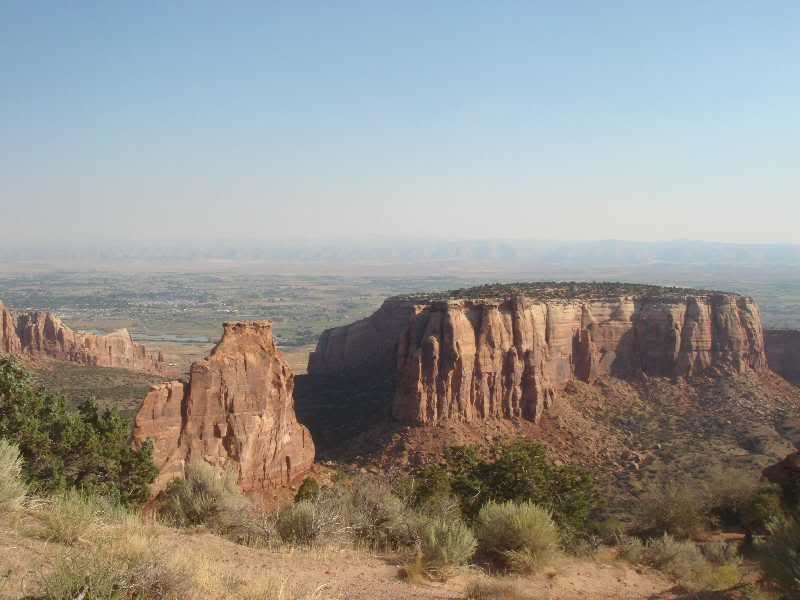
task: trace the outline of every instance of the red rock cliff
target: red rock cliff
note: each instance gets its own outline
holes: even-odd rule
[[[395,383],[393,414],[400,421],[423,424],[449,419],[468,421],[491,417],[519,417],[536,421],[571,379],[590,381],[604,375],[627,376],[639,373],[672,377],[689,376],[703,372],[737,372],[766,369],[762,327],[758,308],[751,299],[730,293],[671,293],[663,295],[644,294],[609,298],[533,298],[517,294],[501,298],[436,301],[392,301],[366,321],[372,330],[396,331],[404,320],[404,331],[391,342]],[[316,353],[326,357],[324,362],[314,358],[309,365],[309,374],[326,373],[331,365],[357,366],[384,354],[388,341],[380,345],[332,344],[332,337],[348,341],[357,337],[344,328],[321,338]]]
[[[162,355],[134,342],[126,328],[104,335],[99,335],[77,332],[68,327],[54,314],[44,311],[13,313],[4,308],[0,302],[0,352],[48,357],[89,366],[112,367],[162,374],[169,371]]]
[[[223,337],[207,358],[192,364],[188,383],[176,381],[156,386],[146,397],[136,417],[134,439],[139,442],[151,437],[155,444],[154,458],[160,474],[153,487],[154,493],[162,490],[171,479],[182,476],[186,463],[204,461],[216,467],[235,469],[242,489],[247,491],[268,489],[300,480],[313,464],[314,446],[308,430],[297,422],[294,410],[293,391],[294,377],[275,345],[270,321],[225,323]]]
[[[770,369],[792,382],[800,384],[800,331],[794,330],[765,330],[765,343],[766,353]]]

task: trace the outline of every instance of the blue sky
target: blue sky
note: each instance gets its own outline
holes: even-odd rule
[[[452,238],[637,239],[692,239],[800,242],[800,110],[800,2],[318,2],[5,2],[0,3],[0,198],[6,239],[182,239],[387,236]]]

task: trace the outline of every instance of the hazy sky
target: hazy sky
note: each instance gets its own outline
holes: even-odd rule
[[[142,239],[389,235],[393,236],[594,239],[693,239],[800,242],[800,2],[738,1],[444,2],[58,2],[0,1],[0,202],[3,240],[107,238]]]

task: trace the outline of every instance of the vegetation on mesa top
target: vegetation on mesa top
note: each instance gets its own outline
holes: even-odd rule
[[[495,283],[440,292],[425,292],[393,296],[391,300],[406,300],[424,302],[432,302],[463,299],[492,299],[505,298],[515,295],[521,295],[540,300],[596,299],[625,297],[674,299],[690,295],[704,295],[719,293],[710,290],[617,282],[572,282],[529,282]]]

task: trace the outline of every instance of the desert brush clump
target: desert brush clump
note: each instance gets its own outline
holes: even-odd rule
[[[87,600],[137,600],[141,599],[164,600],[179,600],[193,597],[187,581],[191,579],[186,571],[171,564],[164,556],[149,550],[135,552],[119,550],[103,545],[88,550],[72,548],[58,556],[50,573],[43,578],[42,587],[46,600],[73,600],[78,597]]]
[[[355,538],[358,543],[374,550],[395,550],[414,545],[415,533],[419,523],[419,516],[408,510],[401,499],[393,493],[389,484],[377,478],[359,478],[353,483],[351,499],[352,512],[351,521]]]
[[[70,546],[91,540],[102,525],[103,512],[97,498],[87,493],[75,489],[71,489],[59,494],[42,500],[32,509],[31,514],[35,522],[34,533],[39,537],[48,541]]]
[[[464,600],[529,600],[531,597],[527,595],[520,589],[521,587],[517,582],[493,579],[472,580],[466,587],[464,595]]]
[[[306,500],[313,500],[320,494],[320,486],[316,479],[310,477],[306,477],[300,486],[295,496],[295,502]]]
[[[18,510],[22,505],[27,493],[27,487],[22,478],[22,459],[17,445],[0,438],[0,513]]]
[[[469,561],[475,552],[477,545],[474,534],[460,519],[435,518],[427,521],[420,527],[420,555],[425,573],[445,579],[453,570]]]
[[[245,525],[251,506],[247,498],[243,496],[236,482],[235,475],[229,471],[221,471],[204,462],[197,462],[187,465],[184,478],[172,480],[165,490],[163,503],[159,513],[167,522],[179,527],[205,526],[219,533],[228,534]]]
[[[693,537],[713,522],[710,499],[707,490],[684,482],[667,482],[650,488],[641,495],[635,515],[637,530],[645,536],[652,536],[668,534],[682,540]]]
[[[490,500],[480,511],[475,522],[475,533],[478,543],[478,553],[501,570],[526,573],[534,571],[551,561],[559,552],[559,531],[549,511],[529,501],[517,503],[510,501],[499,503]]]
[[[797,515],[790,515],[773,519],[767,526],[768,536],[756,546],[760,563],[767,579],[778,588],[785,598],[800,598],[800,525]]]
[[[673,578],[689,591],[713,591],[727,589],[739,583],[741,579],[738,567],[741,560],[733,546],[728,547],[714,546],[704,550],[693,542],[686,540],[679,540],[668,534],[645,541],[631,536],[621,536],[618,543],[619,556],[632,563],[646,565],[659,570]]]

